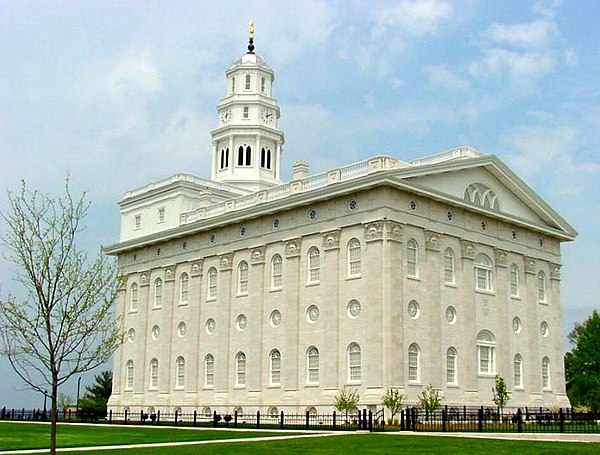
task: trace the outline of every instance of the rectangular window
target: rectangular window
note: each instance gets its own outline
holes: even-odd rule
[[[209,387],[214,386],[214,360],[210,359],[206,361],[205,381],[205,385]]]
[[[313,384],[319,382],[319,358],[318,354],[314,355],[309,354],[308,359],[308,382]]]
[[[236,82],[235,77],[232,77],[231,84],[231,92],[234,93],[235,91],[236,86]]]
[[[245,78],[245,90],[250,90],[251,88],[251,77],[250,75],[246,75]]]
[[[350,381],[361,381],[361,355],[360,351],[356,352],[349,352],[349,377]]]
[[[243,109],[243,119],[248,119],[249,117],[249,107],[245,106]]]
[[[271,358],[271,384],[277,385],[280,384],[281,380],[281,358],[279,357],[275,357]]]
[[[479,356],[479,374],[495,374],[495,356],[494,347],[488,346],[478,346]]]
[[[160,223],[164,223],[165,219],[165,209],[163,208],[159,208],[157,212],[157,222]]]
[[[275,258],[272,262],[272,278],[271,289],[278,289],[282,288],[282,262],[281,258]]]
[[[141,223],[142,219],[141,215],[136,215],[134,219],[134,229],[137,230],[141,229]]]
[[[408,363],[408,377],[409,381],[414,382],[419,382],[419,360],[418,353],[414,352],[409,352]]]
[[[261,77],[261,92],[263,92],[264,94],[266,86],[266,82],[265,77]]]

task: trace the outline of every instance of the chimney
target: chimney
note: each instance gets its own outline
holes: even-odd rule
[[[308,177],[309,163],[306,161],[301,160],[297,160],[292,163],[292,181],[303,179]]]

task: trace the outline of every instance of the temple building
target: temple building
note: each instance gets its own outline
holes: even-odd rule
[[[412,404],[429,384],[442,391],[445,405],[491,405],[495,375],[502,375],[512,392],[510,406],[567,406],[563,365],[561,313],[561,242],[574,240],[578,233],[497,157],[463,146],[407,162],[396,156],[378,156],[310,176],[307,161],[294,161],[292,181],[281,181],[284,135],[278,124],[281,112],[273,95],[274,72],[254,50],[252,29],[248,50],[226,70],[226,95],[218,104],[218,127],[212,131],[211,178],[180,173],[127,192],[119,204],[122,216],[120,240],[105,250],[116,257],[123,278],[118,307],[126,340],[114,355],[113,391],[108,408],[118,411],[249,412],[331,412],[335,396],[345,387],[359,392],[361,408],[382,409],[382,396],[388,388],[398,388]]]

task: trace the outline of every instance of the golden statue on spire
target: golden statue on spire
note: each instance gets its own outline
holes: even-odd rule
[[[248,29],[249,39],[252,40],[254,39],[254,34],[255,30],[254,25],[254,20],[251,20],[249,23]]]

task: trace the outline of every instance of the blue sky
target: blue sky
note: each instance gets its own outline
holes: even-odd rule
[[[246,50],[248,20],[256,20],[256,49],[276,72],[275,95],[281,107],[280,127],[285,131],[284,177],[289,178],[292,160],[307,159],[313,173],[379,154],[388,154],[408,160],[466,144],[500,157],[581,233],[576,241],[563,246],[563,300],[565,333],[599,307],[600,281],[596,278],[600,246],[600,86],[600,2],[594,0],[568,1],[483,1],[471,0],[323,1],[297,2],[267,1],[0,1],[0,186],[15,189],[23,177],[32,187],[58,192],[68,172],[76,190],[87,190],[93,202],[82,244],[91,251],[118,239],[119,217],[117,203],[124,191],[179,171],[209,177],[210,130],[217,126],[216,103],[225,93],[224,70]],[[41,398],[20,390],[17,378],[0,359],[0,406],[41,406]],[[0,261],[1,292],[15,291],[10,264]],[[0,210],[6,210],[6,196],[1,192]],[[74,396],[74,383],[65,390]]]

